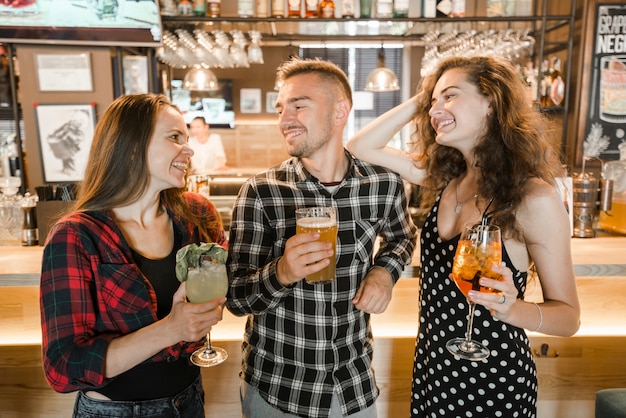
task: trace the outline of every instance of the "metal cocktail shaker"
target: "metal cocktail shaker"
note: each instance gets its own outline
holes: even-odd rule
[[[583,173],[573,178],[573,236],[582,238],[595,237],[594,221],[597,215],[598,199],[598,180],[592,174],[586,173]]]
[[[597,180],[592,174],[584,172],[573,178],[573,237],[587,238],[596,236],[595,225],[599,211],[607,211],[611,210],[612,201],[613,183],[613,179],[605,179]]]

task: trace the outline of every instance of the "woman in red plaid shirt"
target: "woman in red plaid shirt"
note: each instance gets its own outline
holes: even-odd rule
[[[43,254],[41,285],[41,305],[43,344],[43,362],[46,379],[53,389],[60,392],[78,391],[74,417],[134,417],[153,416],[202,417],[204,396],[199,368],[189,362],[189,354],[202,345],[202,339],[221,318],[225,297],[201,304],[186,303],[185,287],[175,277],[176,250],[192,242],[205,241],[226,245],[225,235],[218,212],[212,203],[198,194],[184,192],[188,165],[193,152],[187,144],[188,131],[180,111],[162,95],[142,94],[120,97],[107,108],[96,128],[86,169],[72,213],[62,218],[50,231]]]

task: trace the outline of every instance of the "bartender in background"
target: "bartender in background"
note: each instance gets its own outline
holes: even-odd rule
[[[190,136],[188,144],[193,150],[194,154],[191,158],[191,174],[201,174],[218,171],[223,171],[229,169],[226,165],[226,156],[220,135],[214,133],[210,133],[210,125],[205,121],[204,117],[199,116],[194,118],[189,125]]]

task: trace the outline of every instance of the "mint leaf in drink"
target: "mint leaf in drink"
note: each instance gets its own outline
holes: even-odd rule
[[[177,278],[181,283],[187,279],[187,272],[189,267],[198,267],[200,258],[201,256],[206,255],[219,264],[225,264],[227,257],[227,251],[219,245],[215,243],[202,243],[199,245],[194,243],[183,247],[177,251],[176,258],[176,267],[175,269]]]

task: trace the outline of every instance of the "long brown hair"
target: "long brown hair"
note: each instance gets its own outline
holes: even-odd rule
[[[414,118],[417,128],[413,136],[412,153],[418,166],[426,169],[428,173],[423,198],[430,205],[448,182],[457,177],[466,170],[466,163],[461,153],[456,149],[440,145],[435,140],[436,134],[430,123],[431,100],[435,84],[446,71],[456,68],[463,70],[467,78],[490,103],[494,113],[488,117],[485,133],[473,150],[476,163],[480,171],[478,193],[483,204],[493,198],[491,209],[511,205],[509,209],[497,215],[493,220],[505,231],[518,238],[522,236],[515,219],[515,211],[527,192],[526,187],[529,178],[539,178],[554,185],[556,176],[561,174],[561,165],[547,138],[548,133],[544,128],[547,124],[538,110],[529,104],[524,87],[515,69],[510,63],[491,57],[454,57],[441,62],[435,71],[422,80],[418,95],[418,108]]]
[[[138,200],[150,182],[147,157],[149,144],[154,132],[155,126],[160,113],[166,106],[181,111],[163,95],[149,94],[135,94],[120,97],[110,104],[101,117],[96,127],[85,171],[84,179],[78,186],[77,200],[71,210],[78,211],[89,211],[108,210],[130,204]],[[217,225],[207,225],[191,212],[183,197],[184,189],[171,188],[161,192],[161,201],[173,214],[188,220],[198,226],[201,236],[206,240],[209,235],[207,230]]]

